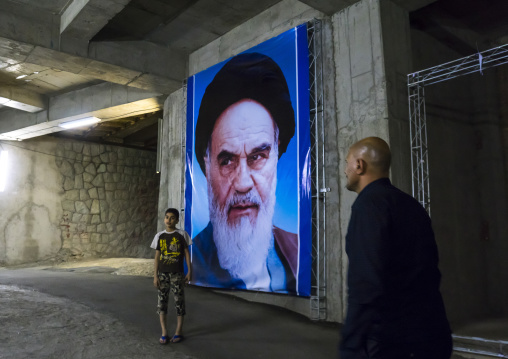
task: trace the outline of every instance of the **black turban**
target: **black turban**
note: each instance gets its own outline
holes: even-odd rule
[[[294,111],[291,102],[288,86],[282,71],[275,61],[265,55],[258,53],[248,53],[235,56],[224,65],[207,87],[203,96],[199,111],[195,134],[195,146],[196,156],[202,170],[205,174],[204,156],[217,118],[230,106],[244,99],[251,99],[261,104],[267,109],[279,129],[279,158],[286,150],[290,140],[294,135],[295,127]]]

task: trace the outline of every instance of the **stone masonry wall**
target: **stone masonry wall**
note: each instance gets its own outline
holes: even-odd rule
[[[106,145],[92,144],[81,142],[66,142],[57,149],[56,163],[62,176],[62,187],[64,191],[62,199],[63,216],[60,223],[63,254],[79,256],[119,256],[150,257],[151,253],[148,247],[156,231],[158,195],[158,180],[155,170],[156,154],[151,152]]]

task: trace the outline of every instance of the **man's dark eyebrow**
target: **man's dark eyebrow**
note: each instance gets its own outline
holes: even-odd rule
[[[219,161],[225,159],[232,158],[236,156],[234,153],[224,150],[222,150],[217,156],[217,158]]]
[[[270,151],[271,149],[271,144],[269,143],[265,143],[261,145],[252,149],[253,150],[249,153],[251,154],[261,152]]]
[[[251,154],[268,151],[268,153],[271,149],[271,144],[269,143],[264,143],[252,149],[253,150],[249,153]],[[237,155],[233,153],[226,150],[222,150],[217,156],[218,161],[219,161],[236,157]]]

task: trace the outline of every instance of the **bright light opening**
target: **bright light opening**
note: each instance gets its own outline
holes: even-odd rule
[[[4,150],[3,149],[0,153],[0,192],[3,192],[5,189],[7,178],[7,168],[8,152]]]
[[[69,129],[79,127],[81,127],[97,123],[101,121],[99,118],[95,117],[88,117],[81,119],[67,122],[59,124],[59,127],[61,127],[65,129]]]

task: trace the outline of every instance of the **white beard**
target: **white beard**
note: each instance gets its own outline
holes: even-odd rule
[[[244,280],[248,288],[254,286],[256,282],[262,281],[266,283],[268,273],[266,269],[266,262],[269,249],[273,246],[272,231],[272,222],[274,211],[275,201],[276,177],[275,175],[266,204],[262,202],[261,198],[255,188],[246,194],[236,194],[228,198],[224,208],[220,208],[209,181],[208,186],[210,220],[213,226],[213,235],[217,250],[220,266],[228,271],[235,278]],[[246,201],[259,205],[258,215],[253,224],[247,216],[243,216],[238,224],[228,224],[228,210],[232,205]]]

